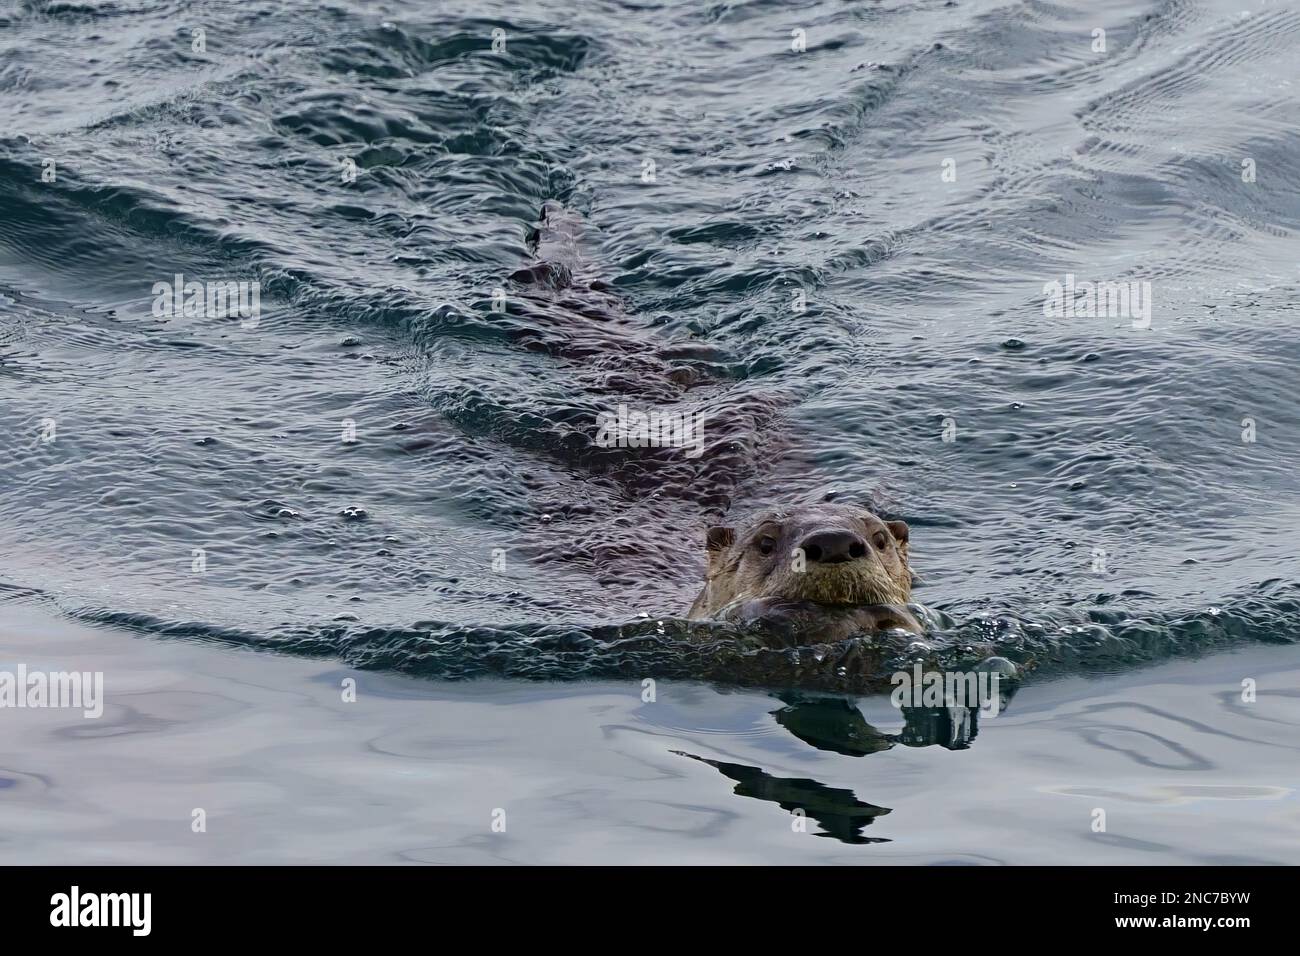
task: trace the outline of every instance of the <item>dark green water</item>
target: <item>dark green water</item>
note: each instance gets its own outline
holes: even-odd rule
[[[0,582],[41,593],[75,616],[159,634],[299,653],[430,677],[679,678],[863,690],[885,671],[840,673],[835,658],[751,650],[724,633],[702,645],[677,624],[699,585],[704,527],[722,511],[822,497],[869,502],[910,523],[918,599],[943,616],[931,645],[955,659],[977,644],[1051,671],[1123,671],[1141,662],[1243,643],[1293,641],[1300,622],[1296,229],[1300,226],[1300,13],[1287,4],[1179,2],[1057,6],[1039,3],[323,4],[7,3],[0,17]],[[622,302],[628,319],[603,342],[564,337],[563,316],[492,311],[492,291],[527,260],[526,231],[544,200],[557,198],[589,219],[589,262]],[[726,421],[698,463],[584,453],[597,413],[642,388],[640,358],[668,354],[703,377],[672,401]],[[152,286],[177,274],[202,281],[259,281],[260,321],[154,315]],[[1044,316],[1044,285],[1066,279],[1150,283],[1149,328],[1121,316]]]

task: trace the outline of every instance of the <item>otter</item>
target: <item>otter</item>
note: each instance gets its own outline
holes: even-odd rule
[[[658,324],[638,317],[612,283],[603,280],[598,257],[584,251],[600,234],[581,214],[549,199],[524,238],[532,257],[512,274],[505,313],[482,304],[486,321],[516,345],[549,358],[548,366],[563,370],[543,400],[515,410],[511,394],[484,395],[475,387],[448,396],[443,412],[479,434],[562,464],[563,484],[541,475],[530,479],[530,516],[545,519],[516,525],[516,552],[539,564],[556,564],[585,572],[638,608],[658,600],[664,581],[683,574],[681,531],[695,524],[717,523],[730,510],[735,491],[772,461],[783,460],[784,435],[775,423],[792,398],[788,391],[747,373],[738,357],[704,340],[668,335]],[[704,422],[691,445],[602,442],[602,420],[624,407],[643,414],[670,411],[685,421]],[[575,503],[565,497],[573,474],[584,481],[584,500]]]
[[[640,527],[645,533],[611,542],[609,524],[598,524],[584,537],[575,522],[566,522],[567,547],[550,540],[523,549],[537,559],[589,563],[605,582],[624,583],[612,574],[632,555],[641,558],[635,575],[644,580],[648,570],[671,574],[681,569],[673,534],[692,520],[669,507],[672,503],[702,504],[709,520],[719,520],[730,508],[734,490],[753,476],[759,464],[780,457],[771,425],[787,399],[783,394],[725,374],[728,356],[703,342],[673,343],[660,341],[658,331],[635,322],[582,247],[590,230],[580,214],[548,199],[526,239],[533,260],[510,275],[518,291],[514,313],[493,316],[517,342],[571,365],[580,405],[555,410],[553,434],[563,435],[548,448],[619,496],[623,527]],[[767,623],[826,641],[895,628],[921,633],[921,626],[905,607],[913,584],[907,557],[908,526],[903,521],[884,521],[865,508],[826,503],[794,506],[757,515],[739,536],[731,527],[711,527],[707,535],[709,562],[705,587],[688,612],[688,619]],[[603,398],[650,408],[667,406],[707,415],[707,440],[689,457],[676,447],[639,448],[606,447],[596,442],[597,432],[571,428]]]
[[[838,640],[856,633],[900,628],[920,634],[922,627],[905,606],[911,598],[912,575],[908,561],[909,528],[903,520],[883,520],[865,507],[827,503],[801,505],[761,512],[748,521],[740,532],[730,526],[709,527],[706,538],[708,561],[705,584],[688,612],[688,620],[759,621],[812,629],[818,640]]]

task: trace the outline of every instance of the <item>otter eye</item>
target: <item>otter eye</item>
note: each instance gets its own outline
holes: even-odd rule
[[[758,545],[760,553],[764,555],[770,554],[774,550],[776,543],[774,539],[768,536],[764,536],[760,540]]]
[[[872,542],[876,550],[884,550],[887,543],[887,539],[883,532],[877,531],[873,537]]]

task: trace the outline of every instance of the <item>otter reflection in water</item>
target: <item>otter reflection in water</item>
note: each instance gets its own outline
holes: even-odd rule
[[[860,709],[849,699],[797,692],[785,692],[774,695],[786,705],[771,712],[777,724],[802,741],[818,749],[847,756],[863,756],[888,750],[898,744],[910,747],[938,746],[951,750],[967,749],[978,735],[980,712],[998,714],[1014,693],[1014,686],[1002,690],[992,709],[960,706],[901,708],[904,724],[899,733],[882,732],[867,722]],[[832,837],[851,844],[890,842],[888,837],[865,837],[861,831],[891,810],[860,800],[852,790],[829,787],[813,779],[776,777],[756,767],[710,760],[680,751],[673,751],[712,766],[737,784],[734,794],[775,803],[788,812],[798,810],[814,820],[824,829],[818,836]]]
[[[939,746],[949,750],[968,749],[978,735],[981,712],[990,713],[988,708],[955,705],[932,707],[901,707],[904,725],[898,733],[883,732],[868,723],[859,708],[850,700],[791,691],[774,695],[787,705],[771,713],[775,721],[794,736],[818,749],[850,756],[862,756],[887,750],[898,744],[911,747]],[[1001,691],[992,713],[1000,712],[1014,693],[1014,688]]]
[[[672,751],[714,767],[737,784],[733,792],[738,795],[774,802],[788,812],[800,811],[820,824],[824,831],[814,835],[833,837],[847,843],[856,844],[890,842],[888,838],[863,836],[861,831],[877,817],[891,812],[890,808],[880,807],[858,800],[851,790],[829,787],[811,779],[775,777],[757,768],[744,765],[711,760],[681,751]]]

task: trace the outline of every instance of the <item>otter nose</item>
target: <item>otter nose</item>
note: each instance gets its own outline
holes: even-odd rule
[[[862,538],[850,531],[838,530],[828,530],[816,532],[804,538],[799,546],[803,551],[808,561],[824,563],[839,563],[862,557],[866,554],[866,543]]]

